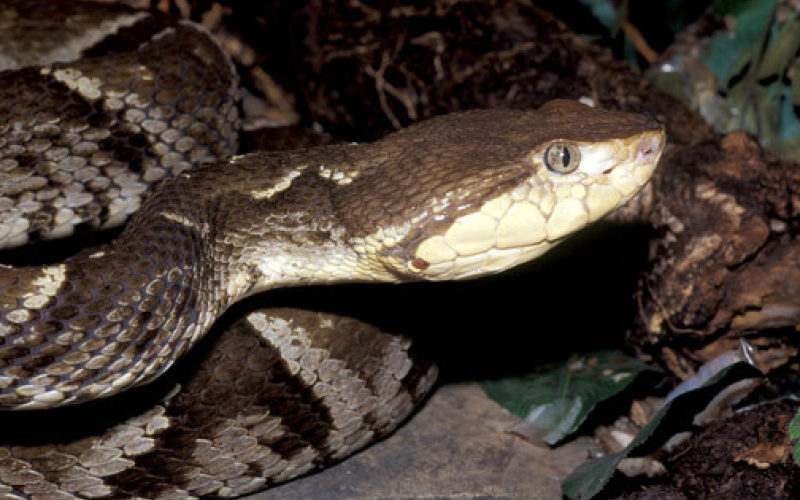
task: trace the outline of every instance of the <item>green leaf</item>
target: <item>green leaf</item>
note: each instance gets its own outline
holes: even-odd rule
[[[562,484],[562,492],[571,500],[590,500],[602,491],[614,473],[619,462],[629,456],[644,456],[657,450],[672,436],[692,427],[694,416],[705,408],[723,389],[740,380],[762,376],[761,371],[747,362],[743,361],[734,363],[723,369],[698,388],[679,395],[666,403],[623,451],[587,462],[574,471]]]
[[[794,441],[793,448],[793,457],[796,463],[800,465],[800,409],[798,411],[792,420],[790,424],[789,430],[789,434],[792,441]]]
[[[791,94],[791,100],[793,105],[800,107],[800,64],[796,60],[793,64],[793,73],[797,76],[792,79],[790,90]]]
[[[614,351],[599,351],[572,358],[566,363],[543,367],[535,373],[522,377],[485,381],[482,385],[487,394],[511,412],[525,420],[515,427],[511,431],[541,439],[552,445],[563,439],[578,428],[597,405],[628,387],[642,372],[654,370],[643,363]]]
[[[772,20],[775,7],[776,0],[724,0],[716,3],[714,9],[716,13],[722,16],[731,16],[735,18],[736,26],[732,33],[723,32],[713,38],[706,52],[700,59],[715,73],[722,85],[727,84],[728,79],[731,75],[735,64],[741,65],[743,60],[757,58],[763,41]]]
[[[755,131],[759,136],[763,143],[769,144],[774,142],[780,136],[781,118],[781,110],[782,96],[786,88],[778,82],[774,82],[767,86],[760,85],[754,88],[756,97],[753,111],[758,122],[758,127]]]
[[[766,50],[759,65],[756,77],[762,79],[782,74],[791,62],[795,60],[795,56],[800,46],[800,18],[793,16],[783,24],[780,30]]]
[[[724,81],[729,82],[744,71],[748,67],[753,64],[753,60],[756,54],[749,48],[741,51],[730,63],[727,76]]]
[[[792,93],[794,89],[788,89],[783,87],[783,97],[780,110],[780,135],[782,139],[787,139],[800,137],[800,119],[794,111],[793,97]],[[796,79],[800,81],[800,72]],[[798,85],[798,91],[800,91],[800,85]]]
[[[771,149],[781,155],[796,159],[800,157],[800,119],[795,112],[793,102],[792,89],[782,87],[783,94],[780,106],[779,113],[775,115],[778,118],[779,136],[769,143],[765,142],[764,144]]]
[[[713,10],[717,15],[721,16],[730,15],[738,18],[766,7],[774,8],[775,2],[774,0],[719,0],[714,3]]]
[[[783,139],[777,141],[774,145],[770,145],[771,148],[778,154],[785,157],[799,159],[800,157],[800,137],[793,138]]]
[[[619,25],[620,21],[616,8],[613,2],[609,0],[580,0],[581,3],[590,10],[596,19],[610,31],[616,30]]]
[[[782,108],[787,89],[781,82],[775,81],[768,85],[751,85],[744,79],[735,85],[728,91],[728,102],[731,112],[730,120],[722,126],[723,131],[740,130],[745,130],[753,134],[757,134],[764,144],[771,144],[779,137],[783,137],[782,126],[791,126],[793,110],[788,116],[783,114]]]

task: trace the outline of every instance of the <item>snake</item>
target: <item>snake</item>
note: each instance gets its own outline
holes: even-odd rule
[[[575,232],[626,204],[650,181],[666,142],[663,127],[650,116],[595,108],[570,100],[554,100],[535,110],[481,109],[434,117],[370,143],[349,143],[286,151],[257,151],[237,156],[238,80],[233,63],[218,42],[203,27],[159,14],[103,4],[12,0],[0,7],[0,185],[0,244],[7,248],[126,224],[116,240],[54,263],[0,268],[0,498],[17,500],[225,498],[248,494],[338,461],[398,427],[435,384],[436,367],[418,355],[409,341],[355,319],[291,308],[256,308],[207,336],[222,315],[243,299],[279,288],[342,283],[393,283],[480,278],[531,261]]]

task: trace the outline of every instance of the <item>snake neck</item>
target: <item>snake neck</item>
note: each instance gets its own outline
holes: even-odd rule
[[[361,163],[372,157],[367,146],[348,145],[323,148],[298,153],[260,154],[237,158],[224,167],[225,176],[213,168],[185,174],[156,195],[142,214],[142,223],[135,218],[131,226],[144,229],[140,236],[136,229],[128,230],[120,240],[119,245],[137,244],[146,234],[163,234],[163,241],[182,240],[171,245],[175,253],[195,255],[195,273],[203,273],[204,283],[211,283],[215,300],[226,308],[243,297],[274,288],[282,287],[360,281],[397,280],[389,271],[370,268],[370,263],[342,212],[352,207],[352,197],[346,191],[356,173],[364,170]],[[194,192],[206,193],[200,199],[184,195],[190,188]]]
[[[290,154],[249,157],[225,166],[226,176],[219,175],[221,167],[211,167],[182,175],[155,193],[141,211],[136,214],[118,240],[92,254],[84,254],[57,265],[22,268],[0,268],[0,306],[6,313],[0,317],[0,406],[34,408],[82,401],[115,393],[129,386],[141,384],[158,376],[207,332],[214,320],[232,304],[247,295],[277,287],[367,279],[347,231],[338,217],[334,191],[346,174],[331,165],[334,157],[349,165],[355,162],[358,148],[350,147],[323,151],[319,162],[305,154],[301,163]]]

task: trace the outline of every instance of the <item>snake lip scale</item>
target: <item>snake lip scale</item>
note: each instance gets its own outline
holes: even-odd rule
[[[168,384],[159,402],[94,429],[87,423],[65,437],[34,438],[3,431],[0,441],[0,498],[33,500],[231,497],[256,491],[341,459],[398,426],[433,385],[437,369],[418,357],[408,341],[356,320],[295,309],[262,309],[249,313],[212,338],[203,339],[221,315],[242,298],[275,288],[316,284],[469,279],[496,273],[536,258],[574,232],[630,201],[650,179],[665,144],[664,128],[647,116],[595,109],[572,101],[554,100],[538,110],[475,110],[433,118],[369,144],[350,144],[281,152],[255,152],[226,159],[236,148],[238,80],[224,51],[203,28],[150,13],[80,2],[56,6],[42,0],[12,0],[0,7],[0,48],[20,39],[19,26],[40,26],[49,34],[56,18],[67,32],[82,21],[90,26],[70,33],[69,44],[41,42],[32,61],[14,44],[0,60],[9,70],[0,73],[0,246],[8,247],[121,223],[133,214],[116,241],[54,264],[26,267],[0,266],[0,405],[6,425],[41,426],[53,419],[120,401],[132,389],[146,393],[156,383]]]

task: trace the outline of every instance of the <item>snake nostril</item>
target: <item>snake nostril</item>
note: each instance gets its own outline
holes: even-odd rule
[[[657,137],[646,137],[640,141],[637,150],[636,158],[638,162],[650,162],[660,149],[660,139]]]

